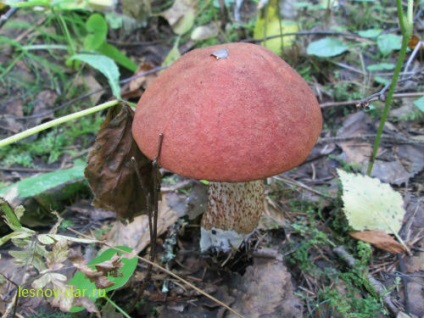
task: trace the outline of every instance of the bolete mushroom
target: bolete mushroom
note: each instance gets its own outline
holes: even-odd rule
[[[160,75],[147,89],[137,105],[132,130],[134,138],[142,152],[151,159],[157,155],[159,134],[164,134],[159,164],[170,171],[186,177],[209,180],[208,207],[201,223],[201,251],[213,247],[226,251],[231,248],[237,248],[256,228],[264,208],[264,190],[263,179],[290,170],[303,162],[315,144],[322,128],[322,117],[319,105],[313,93],[301,76],[279,57],[267,49],[257,45],[242,43],[232,43],[193,50],[184,55]]]

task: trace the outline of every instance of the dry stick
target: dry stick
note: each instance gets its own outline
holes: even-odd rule
[[[378,94],[373,94],[369,97],[361,100],[356,100],[337,102],[333,102],[321,103],[320,106],[323,109],[332,107],[345,106],[355,105],[355,106],[359,104],[365,100],[369,100],[370,101],[371,96],[380,96],[380,94],[376,93]],[[410,93],[401,93],[395,94],[394,93],[393,98],[411,98],[424,96],[424,93],[420,92],[412,92]],[[375,100],[377,99],[376,97]]]
[[[137,255],[137,258],[145,263],[150,265],[171,276],[183,283],[197,292],[202,295],[208,298],[221,306],[225,308],[240,318],[246,318],[224,303],[197,287],[181,277],[169,270],[147,259]],[[90,239],[97,242],[97,244],[101,244],[116,251],[124,254],[128,254],[128,252],[119,248],[112,246],[106,242],[97,240],[87,235],[81,233],[71,228],[67,228],[72,232],[85,238]]]
[[[0,16],[0,28],[6,23],[11,16],[17,12],[18,8],[14,7],[12,7],[4,14]]]
[[[17,291],[15,295],[14,294],[13,306],[7,308],[6,311],[2,317],[3,317],[7,318],[9,315],[12,308],[13,308],[13,312],[11,316],[12,318],[16,317],[16,313],[18,305],[18,298],[19,300],[18,294],[19,286],[5,275],[1,273],[0,273],[3,277],[13,285],[14,285]]]
[[[375,140],[376,136],[375,134],[365,134],[361,135],[342,137],[329,137],[319,138],[317,142],[318,144],[327,143],[340,142],[353,140],[370,141]],[[424,144],[424,140],[420,139],[407,138],[402,136],[382,135],[381,140],[389,142],[391,142],[399,144]]]
[[[141,187],[146,194],[146,207],[148,216],[148,220],[150,237],[150,242],[151,246],[149,255],[152,262],[154,262],[156,257],[157,224],[158,218],[158,193],[160,193],[160,180],[158,180],[159,171],[159,167],[158,162],[161,152],[163,139],[163,133],[159,133],[159,141],[157,155],[152,162],[153,186],[153,210],[152,207],[152,200],[151,195],[149,191],[143,187],[143,182],[134,157],[130,158],[135,168],[139,184],[141,185]],[[129,307],[129,312],[133,311],[137,303],[143,295],[148,283],[150,282],[152,274],[152,265],[148,264],[145,277],[143,283],[140,287],[135,298]]]
[[[415,58],[417,54],[424,46],[424,42],[422,41],[420,41],[416,46],[410,56],[405,66],[404,71],[404,72],[408,72],[410,65]]]
[[[387,95],[387,91],[391,88],[392,84],[391,82],[387,84],[379,91],[380,92],[375,93],[364,99],[360,100],[356,106],[363,109],[368,109],[370,101],[371,102],[377,100],[384,102],[386,101]],[[397,80],[397,84],[410,80],[414,78],[416,74],[414,74],[402,79]],[[394,93],[392,97],[393,98],[394,97]]]
[[[148,217],[148,221],[149,229],[151,244],[153,247],[153,243],[152,236],[153,230],[151,210],[151,197],[149,191],[143,185],[142,179],[139,171],[134,157],[132,157],[131,160],[135,170],[139,184],[141,188],[146,194],[146,209]],[[152,274],[153,265],[148,264],[146,271],[146,275],[144,279],[142,284],[138,290],[137,295],[129,306],[128,311],[131,312],[133,311],[137,303],[144,293],[144,292],[147,287],[147,285],[150,281]],[[152,247],[149,255],[152,261],[152,256]]]
[[[405,275],[401,275],[401,279],[404,289],[404,303],[405,311],[408,315],[410,312],[410,304],[408,288],[409,280],[407,276]],[[403,257],[401,254],[397,254],[398,263],[399,265],[399,269],[401,273],[406,273],[406,268],[404,262]]]
[[[399,312],[398,308],[394,305],[391,299],[390,294],[388,294],[386,289],[384,285],[376,279],[375,279],[371,273],[368,273],[367,278],[368,281],[378,295],[382,298],[384,303],[389,310],[395,315]],[[356,262],[355,258],[347,252],[344,246],[339,246],[333,249],[333,250],[340,258],[346,262],[349,267],[355,268]]]
[[[159,165],[158,161],[160,157],[161,153],[164,134],[160,132],[159,136],[159,140],[157,152],[157,156],[155,158],[152,163],[153,169],[153,201],[154,205],[153,216],[153,235],[151,235],[151,240],[153,239],[151,248],[152,252],[152,261],[154,261],[156,246],[157,233],[158,209],[158,205],[160,189],[161,185],[160,186],[159,173]]]

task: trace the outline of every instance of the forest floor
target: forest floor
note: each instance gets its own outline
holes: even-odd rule
[[[262,43],[282,56],[307,82],[317,96],[323,113],[324,125],[320,138],[306,161],[297,168],[266,180],[266,206],[259,227],[240,249],[229,254],[199,252],[200,219],[207,206],[207,185],[199,181],[184,178],[163,169],[159,207],[156,263],[181,278],[177,278],[157,267],[150,268],[143,258],[149,258],[150,244],[149,223],[146,215],[137,216],[132,223],[125,224],[118,220],[115,213],[92,206],[93,194],[84,176],[87,158],[107,111],[95,113],[40,132],[11,145],[0,147],[0,189],[2,217],[0,221],[0,314],[21,317],[174,317],[264,317],[424,317],[424,127],[424,38],[424,3],[417,0],[414,10],[414,37],[407,52],[372,174],[373,178],[390,185],[401,197],[401,227],[395,238],[379,235],[358,240],[347,218],[340,169],[353,175],[366,173],[385,101],[399,54],[401,38],[395,1],[368,2],[316,1],[290,3],[277,14],[276,0],[259,9],[254,1],[245,1],[240,8],[232,1],[178,0],[169,3],[143,1],[137,4],[125,3],[104,13],[95,27],[87,22],[92,16],[92,7],[66,8],[54,3],[32,1],[9,16],[10,8],[0,3],[0,136],[4,139],[32,127],[113,99],[110,78],[104,77],[104,65],[96,69],[92,60],[87,64],[69,62],[69,58],[89,49],[104,53],[106,43],[117,48],[112,58],[120,65],[120,93],[123,99],[135,103],[161,70],[189,50],[214,44],[243,41],[259,43],[264,36],[281,36]],[[106,297],[30,295],[31,289],[68,291],[71,285],[91,291],[100,286],[108,291]],[[377,192],[368,179],[364,179],[362,214],[375,214],[378,208],[370,203]],[[13,227],[7,209],[18,215],[20,225]],[[287,30],[273,27],[275,20],[284,22]],[[67,311],[78,311],[77,305],[86,308],[77,315]],[[121,247],[120,258],[110,247]],[[215,299],[230,307],[235,313],[219,303]],[[186,281],[199,289],[188,287]]]

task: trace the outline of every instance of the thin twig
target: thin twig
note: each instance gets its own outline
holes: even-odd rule
[[[366,277],[369,283],[373,288],[378,295],[382,298],[385,305],[392,313],[396,315],[399,311],[397,307],[393,303],[390,296],[387,292],[387,290],[383,284],[374,278],[372,274],[368,273]],[[355,258],[347,252],[344,246],[339,246],[333,249],[333,250],[342,260],[346,262],[349,267],[355,268],[357,262]]]
[[[338,102],[333,102],[321,103],[320,106],[323,109],[332,107],[347,106],[355,105],[356,106],[361,104],[364,100],[364,99],[360,100],[354,100]],[[393,98],[397,99],[404,98],[412,98],[424,96],[424,92],[412,92],[410,93],[401,93],[395,94],[394,93]]]
[[[319,143],[324,143],[339,142],[353,140],[358,140],[367,141],[369,142],[375,140],[376,136],[375,134],[363,134],[365,135],[361,135],[342,137],[329,137],[321,138],[316,142]],[[424,144],[424,140],[408,138],[401,136],[382,135],[381,140],[398,144]]]
[[[7,22],[9,18],[15,14],[17,12],[18,8],[14,7],[12,7],[4,14],[0,16],[0,28]]]
[[[13,312],[11,316],[10,317],[14,318],[16,315],[16,313],[18,305],[18,301],[19,297],[18,296],[19,286],[5,275],[1,273],[0,274],[8,281],[13,285],[14,285],[17,291],[15,295],[14,294],[13,306],[12,308]],[[8,307],[5,312],[3,317],[7,318],[11,310]]]
[[[386,85],[379,91],[375,93],[364,99],[360,100],[356,106],[359,108],[366,109],[369,107],[370,102],[378,100],[379,101],[385,102],[387,98],[388,93],[387,92],[392,86],[392,82],[391,82]],[[405,82],[411,80],[415,77],[415,73],[405,78],[399,79],[396,84],[396,87],[398,83]],[[393,99],[394,95],[394,93],[392,97]]]
[[[330,199],[334,199],[336,198],[322,193],[300,182],[289,178],[284,176],[278,175],[279,176],[275,176],[272,178],[283,182],[292,186],[299,187],[325,198]]]

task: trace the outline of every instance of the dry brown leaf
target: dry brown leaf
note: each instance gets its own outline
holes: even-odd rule
[[[128,106],[119,105],[109,110],[105,120],[98,133],[96,141],[88,157],[88,164],[85,170],[85,175],[95,195],[93,203],[95,207],[116,212],[119,219],[129,219],[131,222],[135,216],[146,213],[146,192],[150,192],[150,197],[153,198],[153,174],[151,161],[145,155],[141,153],[133,139],[131,129],[134,113],[132,109]],[[143,186],[140,185],[134,165],[131,159],[133,156],[142,179]]]
[[[58,97],[57,93],[51,90],[42,90],[37,96],[34,102],[33,115],[38,115],[38,117],[34,119],[34,123],[37,124],[50,120],[54,117],[52,112],[47,112],[52,109],[55,104]]]
[[[120,268],[124,266],[124,265],[121,260],[123,258],[117,254],[115,254],[111,259],[98,264],[94,265],[97,271],[101,272],[106,276],[110,276],[108,275],[115,277],[123,275],[119,272]]]
[[[114,256],[111,260],[101,263],[95,265],[96,270],[88,266],[81,254],[71,250],[68,257],[76,268],[86,276],[90,281],[96,285],[96,288],[105,289],[114,285],[115,284],[106,277],[109,275],[115,274],[112,276],[117,277],[119,273],[118,269],[124,265],[120,261],[121,258],[118,256],[119,260],[116,264],[116,259]],[[113,267],[113,262],[115,262],[115,267]]]
[[[95,77],[89,74],[85,74],[76,78],[75,83],[77,85],[83,85],[87,91],[93,92],[96,91],[100,91],[89,96],[92,105],[97,105],[100,99],[104,92],[102,89],[102,85],[95,79]]]
[[[133,252],[140,253],[150,242],[150,235],[148,223],[148,215],[143,215],[135,218],[133,222],[125,225],[120,222],[116,222],[111,230],[107,235],[106,239],[109,244],[113,246],[127,246],[133,249]],[[159,236],[167,230],[167,228],[177,221],[178,217],[178,213],[170,208],[167,203],[166,196],[163,195],[158,208],[159,213],[158,215],[157,232]]]
[[[342,159],[349,163],[362,164],[369,161],[369,154],[371,153],[372,147],[371,143],[367,141],[357,140],[347,140],[338,142],[337,141],[337,145],[343,150]],[[346,137],[348,138],[371,133],[371,121],[367,114],[363,112],[358,112],[351,115],[347,116],[343,123],[343,126],[339,129],[337,133],[337,137]]]
[[[295,318],[302,317],[302,310],[300,304],[300,300],[295,296],[291,280],[291,276],[282,262],[275,260],[256,258],[252,266],[249,266],[238,284],[234,286],[237,298],[232,308],[246,317],[252,318],[267,317],[276,317]],[[225,317],[236,317],[231,312]]]
[[[152,81],[158,76],[157,72],[150,74],[146,75],[135,78],[129,82],[129,83],[122,87],[121,92],[122,98],[125,99],[135,98],[139,98]],[[139,65],[135,74],[145,73],[153,69],[154,65],[150,63],[146,62]]]
[[[86,310],[91,313],[95,313],[96,317],[99,318],[101,317],[100,313],[97,308],[94,302],[85,297],[77,297],[76,299],[75,297],[72,305],[75,306],[83,307]]]
[[[349,235],[356,239],[369,243],[378,248],[395,254],[404,252],[403,246],[392,237],[381,230],[369,230],[371,231],[349,232]]]

